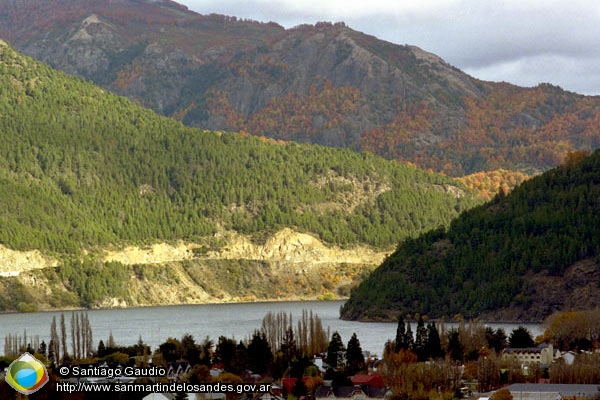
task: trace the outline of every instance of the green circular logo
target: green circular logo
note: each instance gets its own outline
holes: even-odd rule
[[[27,352],[10,364],[6,377],[6,382],[17,391],[23,394],[28,395],[34,393],[42,387],[50,380],[46,369],[43,363],[42,363]]]

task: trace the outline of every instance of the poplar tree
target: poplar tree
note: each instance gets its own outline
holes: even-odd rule
[[[60,321],[61,339],[61,345],[63,350],[63,354],[62,358],[63,362],[69,357],[67,350],[67,337],[65,319],[64,313],[61,313]]]
[[[71,341],[71,345],[73,357],[76,357],[76,348],[75,329],[75,313],[73,310],[71,317],[70,323]]]
[[[56,316],[54,315],[51,323],[50,336],[50,340],[49,359],[50,357],[50,350],[52,355],[52,359],[57,365],[60,361],[60,345],[58,333],[57,328]]]

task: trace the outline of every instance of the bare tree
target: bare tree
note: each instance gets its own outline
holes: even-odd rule
[[[61,335],[61,345],[63,350],[62,361],[63,359],[63,363],[67,357],[68,359],[67,344],[67,337],[65,321],[65,317],[63,313],[61,313],[60,323]]]
[[[71,328],[71,345],[73,357],[76,357],[76,348],[75,329],[75,313],[73,310],[71,317],[71,322],[70,320]]]
[[[79,359],[81,358],[81,328],[80,323],[79,316],[77,313],[75,316],[75,322],[76,342],[76,354],[77,354],[76,358]]]
[[[54,360],[56,363],[60,363],[60,344],[58,335],[56,318],[57,317],[53,316],[50,333],[50,350],[53,355]]]

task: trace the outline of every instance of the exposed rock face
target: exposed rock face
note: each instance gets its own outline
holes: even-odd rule
[[[12,250],[0,245],[0,277],[18,276],[22,272],[39,269],[55,267],[58,265],[58,261],[42,254],[42,253],[36,250],[23,252]]]
[[[253,243],[248,237],[235,233],[227,233],[225,243],[220,249],[208,251],[202,256],[196,256],[194,250],[199,248],[198,244],[188,243],[180,243],[176,245],[162,244],[157,244],[144,248],[132,246],[116,251],[107,251],[104,261],[116,261],[126,265],[153,264],[162,264],[168,262],[190,260],[196,258],[218,260],[244,260],[265,261],[278,264],[291,264],[311,268],[321,264],[352,264],[379,265],[387,253],[360,246],[350,249],[342,249],[335,247],[327,247],[322,242],[311,235],[296,232],[286,227],[271,237],[262,245]]]
[[[171,245],[163,243],[143,248],[133,246],[129,246],[120,251],[107,251],[104,261],[113,261],[121,263],[125,265],[148,264],[160,264],[173,261],[181,261],[193,258],[192,247],[190,244],[185,244],[181,243],[176,245]]]
[[[94,303],[91,307],[106,308],[176,304],[187,304],[266,300],[290,300],[345,297],[362,276],[380,264],[386,254],[366,247],[343,249],[326,246],[313,236],[284,229],[266,240],[265,244],[257,244],[239,233],[223,232],[215,239],[221,244],[208,250],[204,244],[194,243],[156,244],[142,248],[131,246],[118,250],[104,250],[103,261],[120,263],[128,270],[127,295],[123,297],[106,297]],[[0,279],[0,286],[15,288],[27,292],[28,303],[20,306],[22,311],[55,308],[58,300],[71,306],[78,304],[77,294],[70,292],[63,282],[57,282],[44,273],[44,269],[59,266],[59,261],[44,257],[39,251],[21,252],[0,248]]]
[[[386,254],[364,247],[359,247],[348,250],[337,248],[328,247],[311,235],[298,233],[286,228],[267,240],[264,245],[255,245],[246,238],[239,235],[222,250],[211,254],[214,258],[260,260],[274,262],[296,264],[302,264],[308,267],[312,267],[321,264],[354,264],[379,265]]]

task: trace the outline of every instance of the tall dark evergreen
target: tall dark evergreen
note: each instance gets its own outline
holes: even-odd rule
[[[534,347],[535,343],[530,331],[526,328],[522,326],[518,326],[520,327],[513,329],[509,337],[508,341],[509,347],[516,348],[521,348]]]
[[[326,362],[329,367],[335,370],[344,366],[345,352],[346,350],[341,337],[339,333],[336,330],[333,334],[328,346]]]
[[[447,352],[450,356],[451,359],[457,362],[463,362],[464,356],[464,347],[460,340],[459,330],[454,328],[448,331],[448,347]]]
[[[98,344],[97,349],[97,356],[100,358],[104,357],[106,354],[106,347],[103,340],[101,339]]]
[[[235,341],[224,336],[220,336],[217,343],[214,353],[214,362],[221,364],[226,371],[232,371],[236,355],[236,350],[237,346]]]
[[[427,346],[429,340],[428,337],[428,332],[423,319],[420,315],[417,322],[414,346],[413,350],[416,354],[419,361],[423,361],[427,360],[430,356]]]
[[[199,363],[205,366],[210,367],[212,363],[212,358],[214,342],[207,335],[200,345]]]
[[[173,362],[179,360],[182,356],[182,350],[181,345],[179,341],[171,338],[170,337],[167,341],[159,345],[159,350],[162,355],[163,359],[167,362]],[[110,350],[114,347],[108,346]]]
[[[269,368],[273,360],[273,356],[270,345],[266,338],[265,333],[260,331],[255,331],[249,344],[247,350],[250,370],[256,373],[261,374],[265,373]]]
[[[366,367],[365,361],[362,349],[359,340],[355,332],[353,334],[347,345],[346,354],[346,373],[348,376],[353,375],[362,371],[365,371]]]
[[[394,344],[395,348],[395,352],[399,352],[401,350],[405,350],[409,348],[409,344],[406,340],[406,326],[403,318],[401,314],[399,317],[398,315],[398,320],[396,334]]]
[[[406,327],[406,331],[404,339],[404,342],[406,346],[406,349],[413,350],[414,350],[414,337],[410,323],[407,323]]]
[[[507,337],[504,330],[501,327],[495,330],[490,327],[485,327],[485,336],[488,343],[488,347],[498,353],[503,349],[507,347]]]
[[[249,368],[250,364],[250,360],[247,346],[240,340],[237,345],[235,349],[235,354],[229,371],[235,374],[240,375]]]
[[[427,326],[427,334],[426,353],[427,357],[434,359],[440,358],[444,356],[444,352],[442,347],[440,338],[439,333],[436,326],[434,322],[430,322]]]
[[[200,359],[200,351],[195,341],[194,337],[190,334],[186,334],[181,338],[182,354],[183,358],[188,361],[191,365],[195,365],[199,363]],[[140,335],[137,346],[137,351],[138,355],[142,355],[145,346]]]

